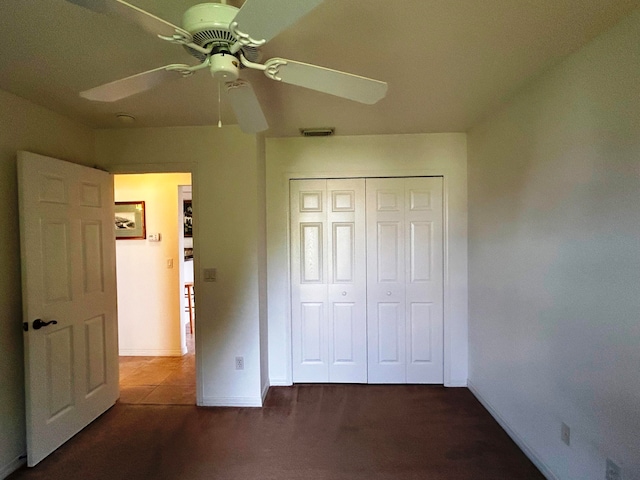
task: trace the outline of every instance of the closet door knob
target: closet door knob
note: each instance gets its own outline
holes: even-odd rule
[[[347,294],[346,290],[345,292],[344,290],[342,293],[342,296],[346,296]]]
[[[386,294],[387,296],[391,296],[392,292],[390,291],[389,290]]]

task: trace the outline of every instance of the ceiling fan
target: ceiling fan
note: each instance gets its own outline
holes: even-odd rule
[[[204,3],[193,6],[185,11],[181,28],[122,0],[66,0],[96,12],[116,15],[171,43],[183,45],[187,52],[199,60],[198,65],[171,64],[115,81],[81,92],[80,96],[93,101],[112,102],[150,89],[161,82],[177,75],[188,76],[207,68],[213,77],[226,88],[227,96],[241,129],[248,133],[256,133],[267,129],[268,125],[258,100],[250,83],[241,77],[241,72],[246,69],[261,70],[270,79],[311,89],[367,104],[374,104],[386,95],[387,83],[326,68],[281,58],[272,58],[260,64],[260,47],[319,5],[324,0],[246,0],[240,9],[227,4],[225,0],[220,3]]]

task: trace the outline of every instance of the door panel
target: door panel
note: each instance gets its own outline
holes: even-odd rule
[[[89,395],[107,382],[106,336],[105,325],[105,319],[104,315],[99,315],[85,321],[85,342],[86,348],[87,382],[86,395]]]
[[[406,343],[408,347],[406,378],[406,383],[427,383],[442,384],[444,379],[443,362],[443,239],[442,178],[405,178],[405,189],[406,201],[409,206],[405,213],[406,228],[409,239],[408,245],[407,266],[408,276],[406,286],[406,313],[408,325]]]
[[[293,378],[303,382],[324,382],[328,381],[329,361],[327,330],[327,306],[326,295],[327,287],[324,282],[326,269],[326,248],[327,240],[324,234],[326,213],[324,204],[326,197],[326,180],[313,180],[302,183],[298,182],[291,182],[291,256],[292,286],[292,334]]]
[[[392,179],[367,179],[368,277],[367,285],[369,353],[369,383],[443,383],[442,276],[442,178],[396,178]]]
[[[409,247],[410,269],[410,280],[412,283],[421,282],[428,282],[431,277],[431,250],[432,246],[433,228],[432,222],[415,222],[410,222],[410,242]]]
[[[392,179],[367,179],[366,185],[367,219],[367,258],[368,350],[368,373],[369,383],[404,383],[406,361],[405,328],[405,266],[404,195],[404,178]]]
[[[24,322],[30,327],[24,332],[26,412],[28,466],[35,465],[115,403],[118,396],[118,367],[115,268],[115,245],[113,223],[113,186],[111,176],[105,172],[26,152],[18,152],[18,166],[23,304]],[[32,328],[35,319],[57,322],[38,329]]]
[[[334,347],[332,361],[334,365],[344,364],[352,364],[356,359],[356,340],[354,336],[357,319],[355,312],[355,305],[352,303],[333,303],[333,334],[332,341]]]
[[[46,398],[46,404],[48,408],[48,414],[45,418],[48,423],[60,414],[73,406],[74,394],[74,367],[73,360],[74,356],[73,327],[68,326],[49,333],[45,335],[46,349],[46,360],[47,378],[53,378],[57,380],[47,383]]]
[[[354,262],[355,227],[354,223],[335,223],[332,225],[333,231],[333,243],[334,251],[332,257],[332,266],[333,276],[332,283],[352,283],[354,280]]]
[[[364,202],[364,180],[303,180],[291,182],[292,296],[293,377],[295,382],[366,382],[366,332]],[[311,314],[310,305],[314,306]]]
[[[363,179],[340,179],[338,180],[327,180],[326,187],[328,201],[326,222],[332,233],[328,240],[329,274],[327,289],[327,300],[330,307],[330,315],[328,319],[330,364],[328,381],[343,383],[367,383],[366,331],[366,254],[364,209],[365,191]]]
[[[301,266],[302,270],[301,279],[302,283],[323,283],[323,244],[322,223],[300,223],[301,237],[301,251],[302,259]]]
[[[324,325],[323,303],[302,303],[301,316],[301,336],[302,350],[301,355],[303,364],[314,364],[323,363],[324,359],[323,351],[325,342]]]
[[[410,304],[410,329],[408,338],[409,342],[409,363],[414,364],[432,361],[432,332],[433,328],[432,324],[431,305],[427,303],[414,303]]]

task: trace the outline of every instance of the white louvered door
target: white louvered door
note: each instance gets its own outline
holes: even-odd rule
[[[442,214],[442,178],[341,179],[337,180],[291,180],[292,353],[294,382],[382,383],[443,383]]]

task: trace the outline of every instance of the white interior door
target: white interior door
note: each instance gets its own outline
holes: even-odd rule
[[[111,175],[102,171],[27,152],[18,152],[18,165],[23,301],[25,366],[26,414],[28,466],[35,465],[114,404],[118,397],[118,369],[113,184]]]
[[[367,383],[366,348],[366,279],[365,268],[364,179],[346,179],[341,180],[295,180],[291,182],[292,316],[292,330],[293,376],[294,382],[326,382]]]
[[[419,178],[367,179],[367,245],[368,373],[369,383],[443,383],[443,251],[442,228],[442,178]]]

